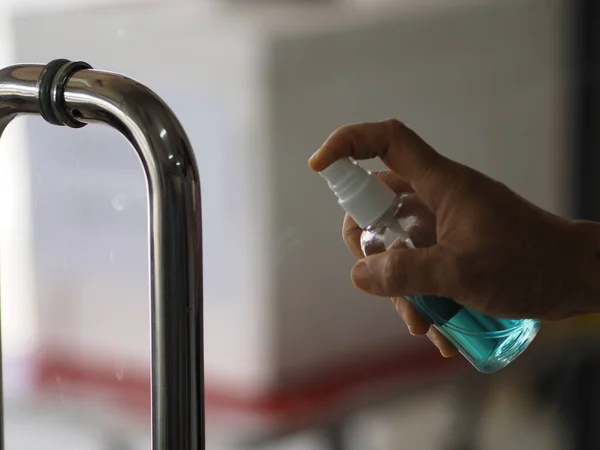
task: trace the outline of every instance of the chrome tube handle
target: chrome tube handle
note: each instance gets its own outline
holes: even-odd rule
[[[152,91],[136,81],[119,74],[93,70],[86,63],[55,60],[45,66],[36,64],[13,65],[0,70],[0,135],[12,119],[21,114],[40,114],[51,124],[78,128],[93,122],[105,123],[121,132],[130,142],[138,154],[147,180],[149,215],[150,274],[152,361],[152,450],[204,450],[203,323],[201,204],[198,170],[192,148],[181,125],[169,107]],[[0,449],[4,449],[3,432]]]

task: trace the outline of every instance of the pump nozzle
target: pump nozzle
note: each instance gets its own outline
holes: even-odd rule
[[[341,206],[356,222],[363,229],[375,224],[395,203],[397,196],[395,192],[390,188],[378,177],[372,174],[348,158],[344,158],[335,162],[319,173],[328,183],[330,188],[338,198]]]

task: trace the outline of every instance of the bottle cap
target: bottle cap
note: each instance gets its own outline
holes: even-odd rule
[[[338,198],[341,206],[355,221],[363,229],[376,224],[394,204],[398,195],[378,177],[372,174],[347,157],[337,161],[319,173],[328,183],[330,188]]]

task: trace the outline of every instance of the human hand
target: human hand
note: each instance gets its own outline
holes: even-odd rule
[[[597,310],[596,296],[600,291],[597,280],[600,266],[597,250],[599,241],[598,224],[573,222],[551,214],[529,203],[502,184],[477,171],[440,155],[412,131],[398,121],[389,120],[381,122],[357,124],[343,127],[334,132],[309,161],[310,167],[318,173],[339,158],[349,157],[359,160],[379,156],[394,174],[383,175],[384,180],[398,192],[413,192],[434,215],[437,243],[419,249],[394,249],[362,259],[352,268],[352,280],[357,288],[372,294],[394,298],[397,309],[414,334],[427,333],[446,357],[453,353],[453,347],[421,318],[404,296],[422,294],[449,297],[462,304],[488,315],[506,318],[561,318]],[[345,218],[344,240],[356,257],[362,257],[359,242],[360,232],[352,220]]]

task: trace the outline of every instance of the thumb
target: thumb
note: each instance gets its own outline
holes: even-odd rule
[[[354,285],[359,289],[374,295],[389,297],[397,297],[422,294],[427,295],[449,295],[449,292],[442,292],[447,284],[448,274],[443,271],[443,260],[442,247],[437,244],[430,247],[415,249],[392,249],[376,255],[369,256],[361,260],[353,267],[351,275]]]

